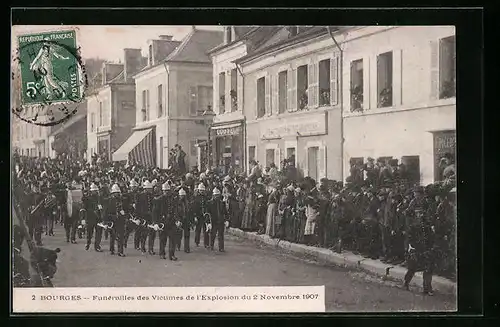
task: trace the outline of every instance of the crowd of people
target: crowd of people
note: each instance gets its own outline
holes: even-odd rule
[[[44,229],[47,236],[53,235],[53,223],[63,222],[68,243],[76,243],[78,227],[86,229],[86,250],[94,243],[94,250],[102,252],[100,244],[103,232],[110,235],[110,251],[114,255],[116,242],[119,256],[124,256],[132,232],[134,248],[144,253],[155,254],[155,239],[158,234],[160,257],[166,259],[167,245],[169,260],[178,260],[174,253],[182,248],[186,253],[190,253],[190,231],[194,229],[194,245],[199,246],[203,235],[203,245],[212,251],[217,238],[219,251],[224,251],[224,231],[229,226],[283,240],[328,248],[339,253],[346,250],[393,264],[403,264],[409,268],[405,281],[406,288],[417,270],[424,270],[424,292],[432,294],[431,280],[434,273],[454,278],[456,260],[455,253],[456,210],[455,199],[455,172],[451,156],[445,156],[442,164],[446,166],[444,180],[424,187],[411,182],[397,163],[370,159],[364,166],[354,166],[345,183],[323,178],[318,182],[309,177],[299,178],[293,159],[285,160],[280,170],[274,165],[264,170],[255,160],[250,161],[250,174],[218,176],[215,170],[180,172],[184,169],[163,169],[108,162],[88,162],[67,161],[63,158],[50,159],[15,156],[14,193],[22,208],[26,208],[30,234],[40,246]],[[81,190],[81,201],[76,197],[71,199],[74,210],[68,215],[68,194],[78,194]]]

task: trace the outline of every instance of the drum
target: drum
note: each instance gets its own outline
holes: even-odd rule
[[[80,209],[83,207],[82,199],[83,197],[83,193],[82,189],[75,189],[71,190],[68,190],[67,199],[67,209],[68,217],[72,217],[73,213],[78,214]]]

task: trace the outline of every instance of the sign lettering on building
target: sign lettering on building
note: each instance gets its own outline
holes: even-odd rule
[[[228,136],[237,135],[241,134],[242,131],[241,126],[237,126],[239,127],[226,128],[218,129],[216,131],[216,135],[219,136]]]
[[[434,133],[434,159],[435,163],[434,170],[435,180],[437,181],[442,179],[442,172],[444,168],[440,163],[441,159],[445,153],[449,153],[454,157],[456,153],[456,131],[443,131]]]
[[[326,134],[326,124],[325,113],[295,117],[290,117],[284,118],[280,121],[271,121],[261,129],[261,138],[266,139],[274,139],[289,136],[309,136]]]

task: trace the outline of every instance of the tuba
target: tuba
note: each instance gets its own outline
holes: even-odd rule
[[[164,223],[160,223],[158,224],[148,224],[147,227],[152,229],[156,231],[163,231],[165,226],[165,224]]]
[[[104,222],[106,223],[101,222],[96,225],[100,227],[101,227],[106,230],[111,229],[114,227],[114,223],[111,221],[107,222]]]

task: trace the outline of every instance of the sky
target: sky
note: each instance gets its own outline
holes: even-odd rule
[[[191,31],[192,26],[186,25],[166,25],[162,26],[142,25],[131,25],[127,26],[113,25],[106,26],[102,25],[16,25],[12,27],[12,48],[14,52],[17,47],[17,36],[40,32],[73,29],[77,29],[77,43],[81,48],[81,54],[83,58],[99,58],[114,62],[123,61],[123,48],[141,48],[144,56],[146,55],[147,43],[148,39],[156,39],[160,35],[172,35],[174,40],[180,40]],[[197,29],[210,30],[222,30],[222,26],[196,26]]]

